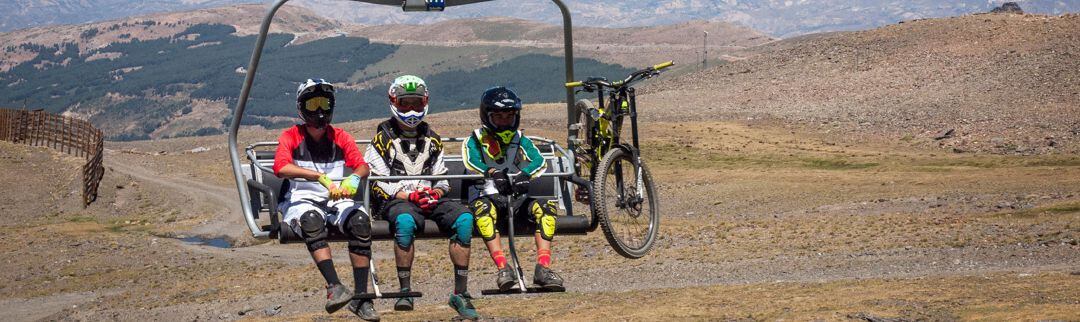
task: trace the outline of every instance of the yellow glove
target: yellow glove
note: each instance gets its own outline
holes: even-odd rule
[[[350,198],[354,196],[357,192],[361,181],[361,177],[357,174],[353,174],[344,179],[341,183],[341,188],[343,192],[345,198]]]
[[[317,181],[326,188],[328,189],[329,193],[329,198],[332,200],[336,200],[341,199],[343,193],[339,187],[325,174],[321,174]]]

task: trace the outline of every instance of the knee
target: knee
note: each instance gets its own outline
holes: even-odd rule
[[[395,239],[398,246],[406,249],[410,247],[413,241],[417,224],[415,220],[411,214],[405,213],[398,215],[395,219]]]
[[[553,239],[555,233],[556,223],[556,217],[557,213],[556,206],[554,201],[535,201],[530,207],[537,224],[537,230],[543,239],[550,241]]]
[[[301,229],[301,232],[309,251],[314,251],[328,247],[326,240],[327,235],[326,228],[326,224],[325,220],[321,214],[315,211],[308,211],[300,216],[299,224]]]
[[[348,243],[348,249],[350,253],[366,257],[370,257],[372,253],[370,241],[366,242],[355,240],[350,240]]]
[[[474,220],[477,229],[482,238],[486,241],[490,241],[494,239],[497,232],[495,226],[497,215],[494,204],[485,199],[478,199],[471,204],[475,214]]]
[[[474,216],[470,213],[462,213],[455,221],[452,227],[454,235],[451,237],[451,241],[463,246],[469,246],[471,243],[471,239],[473,234]]]
[[[347,225],[348,231],[352,238],[350,242],[350,248],[354,243],[365,246],[370,247],[371,239],[371,225],[370,220],[366,213],[360,211],[356,211],[349,217]]]

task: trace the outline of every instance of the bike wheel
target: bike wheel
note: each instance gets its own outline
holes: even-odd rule
[[[594,192],[596,196],[592,202],[593,210],[599,218],[604,235],[611,246],[621,255],[628,258],[639,258],[647,254],[654,242],[659,230],[659,205],[653,180],[647,167],[640,159],[635,161],[632,154],[620,148],[613,148],[603,158],[597,168],[597,177],[594,181]]]

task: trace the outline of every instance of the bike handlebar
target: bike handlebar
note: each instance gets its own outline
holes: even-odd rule
[[[626,79],[618,81],[610,82],[603,78],[591,79],[584,81],[578,81],[565,83],[565,87],[569,88],[573,88],[585,86],[590,91],[587,86],[595,86],[612,87],[614,88],[623,86],[639,79],[636,78],[643,76],[646,78],[653,76],[661,70],[675,65],[673,61],[670,61],[659,64],[631,73]]]

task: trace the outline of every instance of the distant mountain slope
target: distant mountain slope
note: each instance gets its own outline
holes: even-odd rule
[[[950,1],[928,0],[707,0],[564,0],[573,13],[576,26],[628,27],[670,24],[694,20],[707,20],[733,22],[783,38],[814,32],[867,29],[912,19],[953,16],[989,11],[1007,0],[964,0]],[[238,0],[10,0],[0,3],[0,12],[7,13],[0,17],[0,31],[55,24],[69,24],[108,20],[156,12],[167,12],[242,3],[262,3],[264,7],[269,1]],[[311,8],[320,15],[344,21],[373,25],[401,23],[427,23],[452,19],[498,16],[508,16],[552,23],[562,23],[558,8],[549,1],[513,1],[503,0],[452,8],[439,14],[401,12],[400,8],[338,0],[297,0],[289,4]],[[1080,0],[1022,0],[1018,3],[1026,12],[1056,15],[1071,12],[1080,12]]]
[[[122,18],[153,13],[171,12],[213,7],[248,2],[261,2],[253,0],[160,0],[156,1],[146,0],[8,0],[0,2],[0,12],[4,13],[0,18],[0,31],[6,31],[40,26],[60,24],[76,24]]]
[[[950,1],[928,0],[795,0],[787,1],[761,0],[564,0],[572,12],[575,24],[585,26],[624,27],[669,24],[693,20],[709,20],[733,22],[783,38],[803,34],[827,31],[867,29],[912,19],[953,16],[990,11],[1005,0],[964,0]],[[549,1],[500,1],[449,8],[442,14],[406,13],[394,7],[342,2],[335,0],[310,0],[295,3],[310,8],[318,13],[332,18],[366,24],[409,23],[425,23],[450,19],[492,16],[508,16],[542,21],[550,23],[561,23],[561,15],[557,7]],[[1058,14],[1080,11],[1080,0],[1028,0],[1017,1],[1024,10],[1031,13]]]
[[[852,139],[863,140],[880,136],[942,146],[960,151],[991,151],[1013,153],[1080,152],[1080,33],[1080,14],[1054,17],[1025,15],[987,14],[955,18],[920,20],[866,31],[819,34],[779,41],[752,49],[750,58],[714,67],[702,72],[658,80],[647,88],[649,103],[662,105],[674,101],[699,108],[687,110],[680,117],[725,118],[778,118],[851,135]]]

